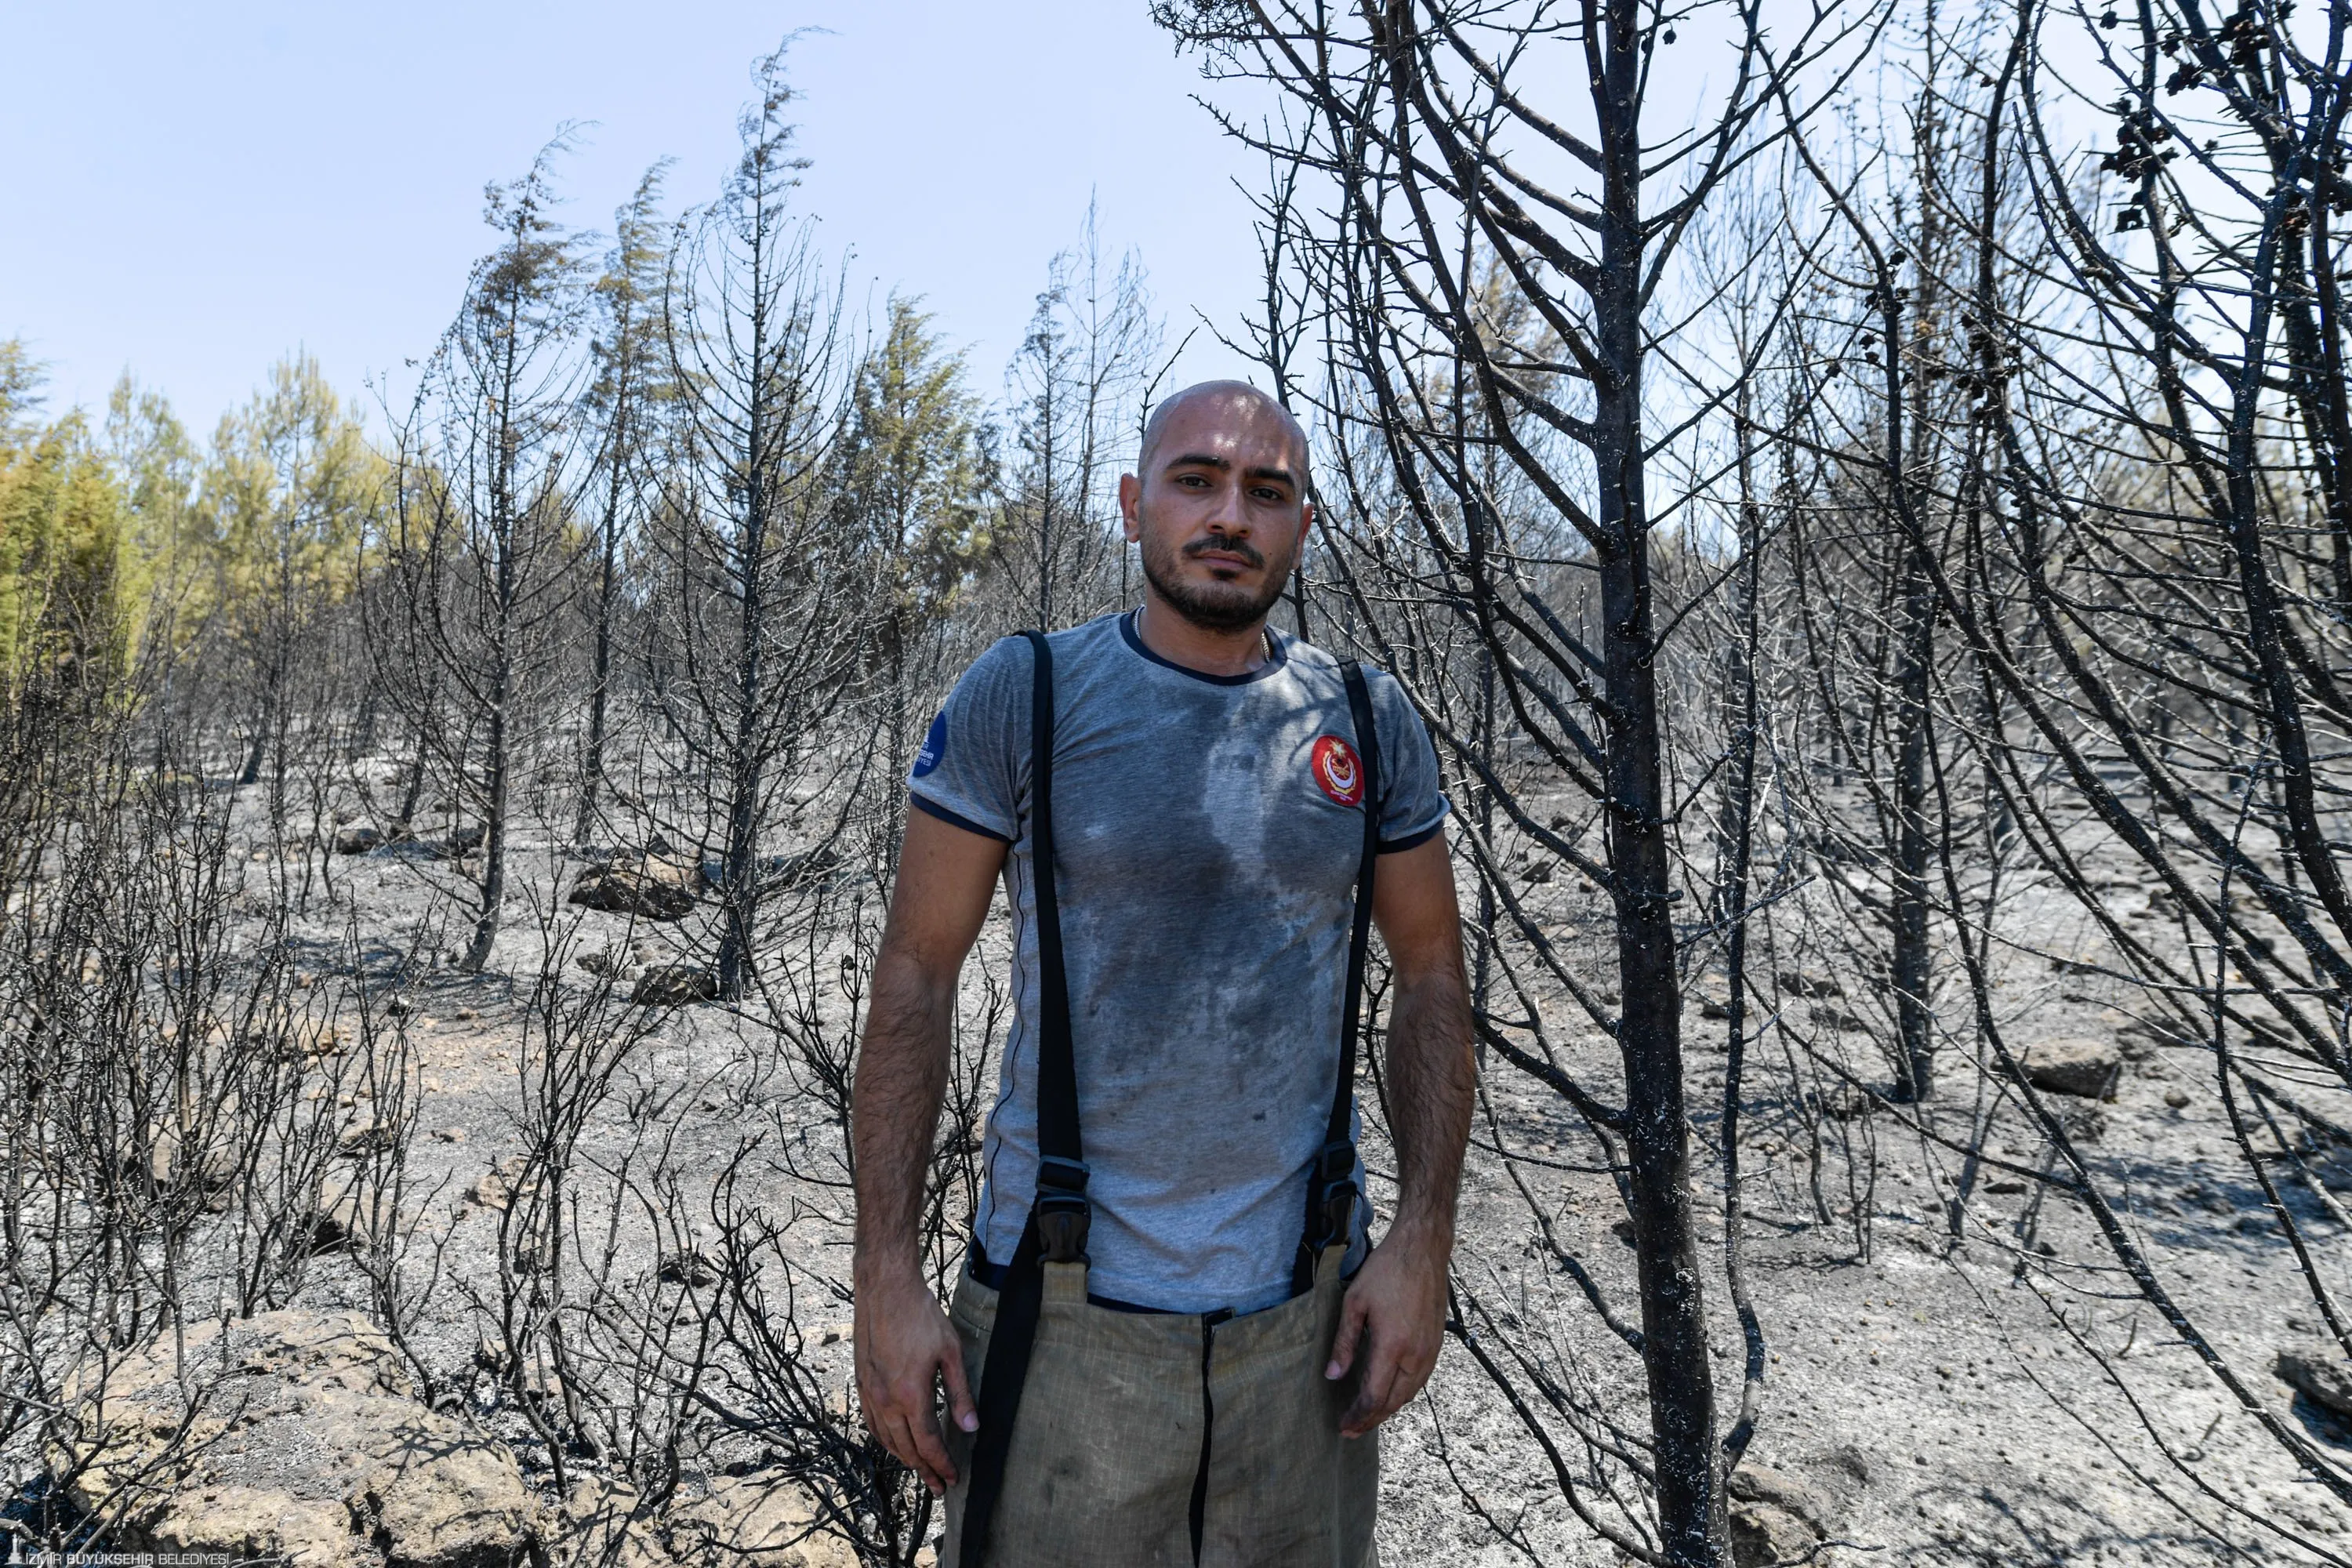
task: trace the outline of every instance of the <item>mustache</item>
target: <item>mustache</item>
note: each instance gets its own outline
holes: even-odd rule
[[[1181,553],[1189,558],[1196,559],[1212,551],[1239,556],[1253,569],[1262,569],[1265,563],[1264,555],[1245,540],[1230,539],[1213,535],[1207,539],[1192,542],[1183,546]]]

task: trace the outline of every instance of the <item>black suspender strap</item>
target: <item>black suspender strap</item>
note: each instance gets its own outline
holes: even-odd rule
[[[1055,730],[1053,671],[1045,634],[1034,630],[1024,633],[1033,644],[1031,863],[1040,970],[1039,1051],[1037,1076],[1039,1184],[1033,1215],[1040,1234],[1041,1256],[1046,1261],[1084,1261],[1089,1212],[1085,1194],[1088,1172],[1083,1158],[1066,973],[1058,910],[1053,811],[1052,752]]]
[[[1033,646],[1032,741],[1030,842],[1040,976],[1037,1091],[1040,1167],[1036,1197],[1001,1288],[977,1402],[979,1419],[961,1521],[958,1568],[979,1568],[982,1565],[1041,1311],[1044,1262],[1085,1262],[1090,1209],[1085,1194],[1088,1172],[1082,1154],[1066,977],[1058,914],[1051,806],[1054,698],[1050,651],[1044,632],[1024,632]]]
[[[1361,809],[1363,825],[1340,1026],[1340,1058],[1325,1139],[1308,1179],[1302,1239],[1294,1264],[1294,1295],[1312,1289],[1317,1259],[1325,1247],[1351,1239],[1359,1192],[1354,1175],[1358,1153],[1351,1137],[1359,1022],[1369,943],[1380,822],[1379,747],[1371,700],[1360,665],[1351,658],[1341,664],[1362,776]]]

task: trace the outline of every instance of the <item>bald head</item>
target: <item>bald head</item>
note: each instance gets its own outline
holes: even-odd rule
[[[1256,427],[1270,423],[1283,433],[1295,465],[1297,483],[1303,489],[1308,449],[1303,428],[1293,416],[1269,395],[1244,381],[1221,380],[1196,384],[1181,390],[1157,405],[1145,425],[1138,463],[1139,474],[1151,474],[1158,447],[1171,425]]]
[[[1146,426],[1136,474],[1121,477],[1119,493],[1127,539],[1138,543],[1150,595],[1194,627],[1221,636],[1254,637],[1297,562],[1314,512],[1306,497],[1307,445],[1298,423],[1265,393],[1239,381],[1197,384],[1170,397],[1155,410]]]

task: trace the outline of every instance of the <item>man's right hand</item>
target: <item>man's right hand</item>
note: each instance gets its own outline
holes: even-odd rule
[[[854,1304],[854,1345],[858,1388],[867,1425],[893,1455],[918,1473],[935,1496],[957,1480],[937,1417],[937,1384],[944,1380],[951,1417],[965,1433],[976,1432],[980,1419],[966,1384],[960,1340],[936,1297],[918,1276],[859,1288]]]
[[[854,1341],[858,1389],[870,1429],[938,1495],[956,1479],[938,1423],[936,1385],[944,1380],[952,1417],[966,1433],[977,1430],[978,1418],[966,1385],[959,1341],[917,1263],[932,1136],[940,1117],[949,1062],[959,970],[985,919],[1005,854],[1004,842],[910,810],[888,916],[875,963],[866,1026],[859,1047],[852,1120],[856,1198]]]

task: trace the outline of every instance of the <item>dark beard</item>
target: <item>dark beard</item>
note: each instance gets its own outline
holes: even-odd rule
[[[1174,571],[1176,552],[1152,545],[1148,528],[1141,553],[1144,575],[1161,598],[1184,619],[1202,630],[1228,633],[1248,629],[1262,622],[1282,594],[1292,563],[1286,562],[1279,570],[1268,572],[1262,586],[1254,591],[1236,584],[1190,584],[1181,580]],[[1265,566],[1265,556],[1246,542],[1213,538],[1185,546],[1182,554],[1191,555],[1216,549],[1242,555],[1255,567]]]

